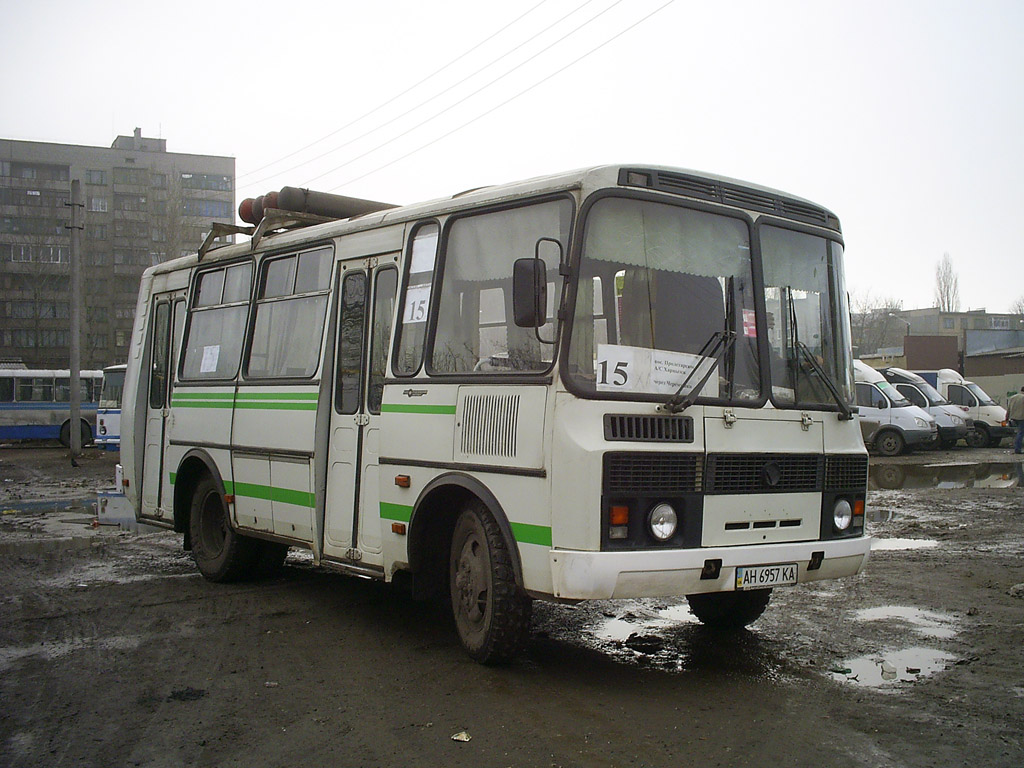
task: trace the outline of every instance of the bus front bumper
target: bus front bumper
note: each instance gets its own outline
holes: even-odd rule
[[[853,576],[861,571],[868,560],[872,538],[864,536],[849,539],[761,545],[742,547],[715,547],[681,550],[609,552],[550,550],[554,597],[571,600],[680,596],[690,594],[735,590],[736,567],[795,563],[798,568],[797,583]],[[702,578],[708,563],[721,559],[721,567],[716,579]],[[815,553],[825,553],[817,568],[808,569],[817,558]]]

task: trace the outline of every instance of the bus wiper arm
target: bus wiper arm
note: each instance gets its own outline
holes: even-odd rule
[[[701,358],[711,360],[709,367],[695,387],[684,397],[682,393],[699,369],[700,363],[694,366],[677,390],[663,405],[663,409],[670,413],[680,413],[692,405],[696,400],[699,393],[719,364],[719,359],[714,358],[721,348],[722,355],[729,353],[736,336],[735,332],[730,330],[724,331],[715,331],[707,341],[698,354]]]
[[[809,349],[804,343],[797,340],[795,345],[799,355],[801,353],[823,382],[841,411],[840,420],[852,420],[854,416],[853,412],[845,402],[831,378],[824,369]]]

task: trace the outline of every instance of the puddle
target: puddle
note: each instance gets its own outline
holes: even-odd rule
[[[899,551],[928,549],[937,547],[939,543],[935,540],[927,539],[895,538],[876,538],[873,539],[871,546],[872,551]]]
[[[699,624],[697,618],[691,613],[686,605],[675,605],[662,608],[652,609],[636,604],[631,604],[617,615],[610,617],[593,631],[594,636],[603,641],[626,642],[633,635],[640,637],[661,631],[682,624]]]
[[[939,612],[926,610],[910,606],[883,606],[875,608],[863,609],[856,612],[853,617],[859,621],[898,621],[908,624],[914,631],[923,636],[938,639],[951,639],[956,635],[955,620],[952,616]]]
[[[938,488],[948,489],[963,488],[1005,488],[1024,487],[1024,464],[1017,462],[995,462],[989,463],[956,462],[921,465],[872,464],[869,469],[869,490],[923,489]]]
[[[864,656],[846,660],[829,670],[830,676],[835,680],[858,686],[884,689],[890,687],[895,687],[902,683],[911,683],[930,676],[947,668],[956,658],[953,654],[932,648],[913,647],[901,650],[887,651],[879,655]]]

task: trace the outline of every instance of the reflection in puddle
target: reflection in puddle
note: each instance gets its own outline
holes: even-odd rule
[[[992,463],[953,463],[920,465],[872,464],[869,469],[869,488],[873,490],[919,489],[934,488],[1003,488],[1024,487],[1024,464],[1017,462],[996,462]]]
[[[915,631],[923,636],[940,639],[949,639],[955,636],[954,619],[950,615],[934,611],[930,611],[910,606],[883,606],[881,607],[858,610],[854,615],[855,619],[859,621],[900,621],[910,625]]]
[[[954,660],[955,656],[947,652],[930,648],[915,647],[896,651],[887,651],[880,655],[858,657],[843,662],[829,671],[833,679],[863,687],[883,688],[905,682],[913,682],[943,670]]]
[[[872,551],[899,551],[923,549],[929,549],[937,546],[939,542],[929,539],[893,538],[876,538],[873,539],[871,547]]]
[[[676,605],[653,609],[647,609],[632,603],[629,610],[623,612],[621,616],[609,617],[604,623],[593,630],[593,635],[602,640],[617,642],[626,642],[632,635],[641,636],[667,629],[683,623],[699,623],[695,616],[691,613],[686,605]]]

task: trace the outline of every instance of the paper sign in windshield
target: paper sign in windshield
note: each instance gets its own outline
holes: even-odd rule
[[[598,390],[673,395],[692,372],[693,375],[681,394],[687,394],[698,385],[709,369],[717,365],[717,359],[687,353],[628,346],[599,344],[595,369]],[[700,394],[705,397],[718,397],[718,375],[711,374]]]

